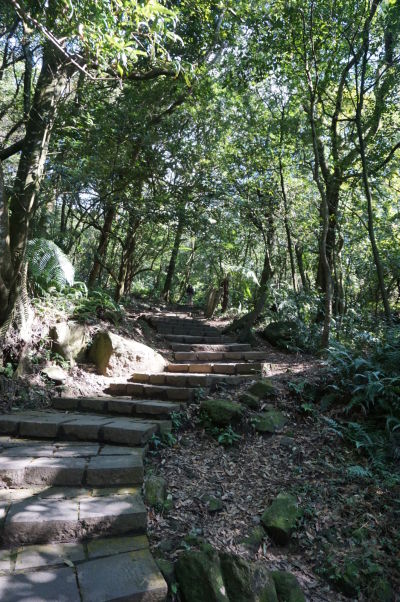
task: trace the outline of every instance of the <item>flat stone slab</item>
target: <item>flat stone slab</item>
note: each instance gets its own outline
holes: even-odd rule
[[[122,394],[130,395],[134,398],[142,398],[175,401],[192,401],[195,399],[196,389],[192,387],[176,387],[165,385],[154,385],[138,383],[128,383],[124,384],[116,383],[114,387],[112,383],[109,388],[112,392],[115,391],[117,395]]]
[[[86,478],[86,483],[90,486],[105,486],[142,484],[143,480],[143,463],[142,458],[138,455],[128,455],[124,456],[114,455],[104,455],[91,458],[87,467]]]
[[[167,585],[150,553],[145,551],[127,553],[105,558],[88,561],[82,565],[78,566],[77,571],[78,580],[83,602],[137,601],[160,602],[164,601],[167,595],[168,589]]]
[[[35,602],[80,602],[81,598],[79,592],[74,569],[66,567],[64,568],[52,569],[24,574],[0,576],[0,598],[2,602],[20,602],[24,601]]]
[[[129,416],[149,416],[160,417],[167,416],[172,412],[181,410],[179,404],[171,402],[161,402],[157,400],[140,401],[134,400],[128,397],[117,398],[109,396],[110,397],[92,398],[58,398],[53,400],[53,405],[54,409],[71,411],[72,410],[77,410],[115,414]]]
[[[171,342],[170,345],[171,349],[176,352],[245,352],[251,352],[251,346],[247,344],[235,343],[216,344],[196,343],[175,343]]]
[[[3,542],[6,547],[57,542],[71,542],[84,539],[90,536],[120,535],[128,533],[143,532],[146,526],[146,510],[138,490],[115,495],[110,492],[100,497],[96,496],[96,490],[92,491],[92,495],[71,498],[59,496],[51,497],[32,497],[12,503],[6,516],[3,531]]]
[[[177,373],[169,372],[164,372],[162,373],[149,374],[147,373],[135,373],[131,379],[135,383],[148,383],[154,385],[158,384],[163,385],[179,387],[200,387],[204,388],[213,387],[218,383],[222,383],[233,386],[252,378],[252,376],[247,374],[236,375],[227,373],[217,374],[212,373],[208,374]]]
[[[84,545],[80,543],[55,543],[49,544],[33,546],[28,546],[18,550],[15,565],[15,571],[25,571],[29,569],[34,569],[49,566],[64,565],[66,560],[72,562],[85,561],[86,555]]]
[[[155,432],[159,431],[161,427],[166,427],[163,423],[152,419],[146,421],[139,418],[121,417],[106,417],[89,414],[72,413],[68,414],[57,412],[50,413],[42,412],[31,412],[27,413],[20,412],[0,416],[0,432],[4,434],[16,435],[28,437],[32,436],[57,439],[69,439],[83,441],[98,441],[108,443],[115,443],[130,446],[142,445]]]

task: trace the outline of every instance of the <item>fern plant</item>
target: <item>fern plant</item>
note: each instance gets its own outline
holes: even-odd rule
[[[53,241],[41,238],[29,241],[27,246],[28,280],[29,286],[35,294],[40,295],[53,289],[61,291],[67,286],[72,286],[74,283],[74,267],[70,260],[67,256]]]

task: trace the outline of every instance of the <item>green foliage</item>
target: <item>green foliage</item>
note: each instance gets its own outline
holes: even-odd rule
[[[112,298],[104,291],[96,290],[98,291],[91,291],[87,297],[82,297],[76,302],[73,317],[83,322],[95,319],[104,319],[116,324],[123,318],[123,310],[121,306],[114,302]]]
[[[218,443],[226,447],[231,446],[240,441],[242,437],[237,433],[233,430],[231,426],[227,426],[229,427],[220,430],[217,439]]]
[[[45,239],[35,239],[28,242],[27,246],[28,276],[28,282],[35,294],[43,294],[52,290],[63,291],[66,287],[74,285],[74,268],[70,260],[67,256],[53,241]]]

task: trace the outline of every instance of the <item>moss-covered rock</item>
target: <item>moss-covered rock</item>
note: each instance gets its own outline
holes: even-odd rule
[[[279,411],[275,410],[271,410],[260,414],[252,421],[254,427],[258,432],[265,433],[273,433],[282,428],[286,424],[287,420],[283,413]]]
[[[252,564],[239,557],[229,554],[222,553],[220,556],[220,563],[226,591],[230,602],[278,602],[274,584],[270,575],[266,568],[259,565]]]
[[[159,476],[152,475],[145,480],[144,487],[144,496],[146,504],[154,508],[158,509],[162,508],[166,499],[166,482],[164,478]]]
[[[264,399],[276,395],[276,390],[271,380],[267,378],[264,378],[257,381],[248,389],[248,393],[260,399]]]
[[[299,332],[298,325],[293,321],[277,321],[269,324],[265,329],[260,332],[261,336],[273,345],[280,348],[287,349],[288,347],[297,345],[299,340]]]
[[[265,532],[262,526],[259,525],[253,528],[250,532],[247,537],[246,537],[240,542],[244,547],[253,552],[256,552],[259,548],[265,536]]]
[[[260,407],[260,398],[248,392],[244,392],[240,397],[239,400],[242,404],[251,409],[256,410]]]
[[[175,572],[180,589],[181,596],[184,602],[230,602],[226,592],[221,570],[219,558],[216,552],[209,552],[189,551],[183,553],[176,562],[175,568]]]
[[[274,571],[270,573],[275,586],[279,602],[306,602],[306,599],[295,576],[287,572],[281,571]]]
[[[214,425],[219,426],[227,426],[233,423],[240,421],[243,413],[243,405],[224,400],[212,400],[205,400],[201,403],[200,412],[202,417]]]
[[[174,564],[170,561],[165,559],[159,558],[155,560],[158,567],[165,579],[169,587],[175,580],[175,573]]]
[[[296,525],[298,519],[302,513],[295,497],[282,491],[274,500],[270,506],[262,515],[261,521],[266,531],[275,542],[280,545],[284,545],[289,542],[290,536]]]

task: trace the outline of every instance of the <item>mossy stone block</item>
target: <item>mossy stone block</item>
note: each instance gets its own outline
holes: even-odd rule
[[[243,414],[243,407],[242,405],[225,400],[219,400],[204,400],[201,404],[200,409],[201,415],[213,424],[217,426],[227,426],[235,422],[239,422]]]
[[[225,590],[219,559],[218,555],[214,552],[207,553],[195,551],[189,551],[183,553],[176,562],[175,568],[175,572],[180,589],[181,596],[184,602],[230,602]]]
[[[268,570],[263,566],[250,563],[239,557],[225,553],[221,553],[220,558],[221,568],[226,591],[230,602],[278,602],[278,599],[274,583]]]
[[[280,545],[284,545],[288,543],[290,536],[296,525],[298,519],[302,513],[298,506],[296,498],[290,494],[281,491],[273,501],[269,508],[268,507],[261,517],[261,521],[266,531],[275,542]]]
[[[166,482],[164,478],[159,476],[151,476],[146,479],[144,486],[144,494],[145,502],[150,506],[154,508],[160,508],[164,505],[166,498]]]
[[[251,409],[255,410],[259,409],[260,405],[260,398],[248,392],[244,392],[240,397],[239,400],[242,404]]]
[[[260,399],[262,399],[276,395],[276,390],[273,384],[270,379],[265,378],[257,381],[248,389],[248,393]]]
[[[295,576],[285,571],[273,571],[271,574],[276,590],[278,596],[279,602],[306,602],[306,599]]]
[[[283,413],[277,410],[269,410],[271,411],[264,412],[258,415],[253,421],[253,425],[256,431],[263,433],[274,433],[281,428],[286,424],[287,420]]]

